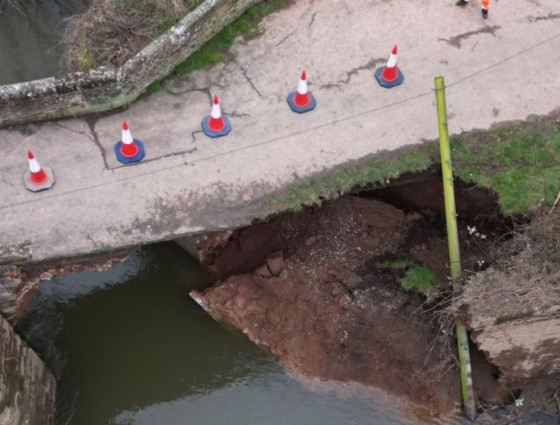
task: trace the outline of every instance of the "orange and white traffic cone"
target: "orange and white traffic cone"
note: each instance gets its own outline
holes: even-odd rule
[[[139,139],[134,139],[129,128],[127,121],[125,120],[122,124],[122,139],[117,142],[114,147],[117,160],[125,164],[141,161],[145,155],[145,151],[143,143]]]
[[[386,88],[391,88],[401,84],[404,80],[404,77],[397,65],[398,58],[397,57],[397,46],[395,45],[393,49],[386,65],[377,69],[375,72],[375,77],[380,85]]]
[[[210,115],[205,116],[202,121],[202,127],[205,134],[210,137],[214,138],[224,136],[230,133],[232,128],[228,118],[222,115],[218,96],[214,95],[212,107]]]
[[[29,171],[24,174],[24,182],[27,189],[34,192],[50,189],[55,183],[54,174],[50,167],[42,167],[38,161],[34,156],[30,149],[28,152],[28,157]]]
[[[308,91],[307,84],[307,77],[306,72],[307,71],[303,70],[301,76],[298,86],[297,91],[293,92],[289,94],[287,101],[290,107],[294,112],[301,113],[307,112],[313,110],[316,106],[317,102],[311,92]]]
[[[490,0],[481,0],[481,9],[482,17],[485,19],[489,18],[488,17],[489,8]]]

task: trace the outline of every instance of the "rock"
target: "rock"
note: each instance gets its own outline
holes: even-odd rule
[[[317,242],[318,238],[317,236],[310,236],[312,237],[308,237],[305,241],[305,246],[309,246],[312,245]]]
[[[267,264],[268,268],[274,277],[279,276],[281,272],[284,268],[285,267],[285,263],[284,258],[282,252],[281,252],[274,254],[267,262]]]
[[[255,270],[254,275],[260,277],[264,278],[268,278],[272,277],[272,275],[271,271],[268,266],[266,264],[259,267]]]

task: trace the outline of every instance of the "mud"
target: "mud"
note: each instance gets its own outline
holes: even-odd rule
[[[317,208],[308,208],[300,213],[290,213],[230,234],[227,243],[213,244],[210,266],[221,280],[213,287],[194,296],[214,318],[240,329],[255,343],[271,351],[287,367],[311,377],[357,382],[382,388],[409,401],[426,415],[443,415],[460,406],[460,388],[451,343],[452,328],[441,326],[434,314],[434,306],[418,293],[403,291],[400,282],[408,270],[418,265],[428,266],[436,271],[444,287],[448,287],[448,254],[444,222],[442,217],[443,201],[437,189],[441,184],[437,178],[425,174],[407,182],[406,178],[390,188],[342,198]],[[463,264],[466,269],[476,270],[482,254],[498,233],[500,220],[496,203],[486,193],[458,183],[459,224]],[[477,351],[474,372],[477,395],[488,403],[497,403],[503,397],[496,370],[486,362],[483,354]],[[474,240],[468,229],[474,225],[486,238]]]

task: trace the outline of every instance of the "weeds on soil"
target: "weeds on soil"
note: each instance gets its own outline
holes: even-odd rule
[[[416,266],[407,270],[406,274],[401,280],[401,285],[405,291],[409,291],[413,290],[427,297],[434,295],[441,289],[441,281],[434,270],[425,266]]]
[[[416,264],[412,261],[407,259],[395,259],[391,260],[387,259],[376,263],[376,267],[382,269],[389,269],[401,271],[402,275],[399,279],[401,287],[406,291],[414,291],[426,297],[429,297],[438,293],[442,287],[441,281],[434,270],[428,267]]]

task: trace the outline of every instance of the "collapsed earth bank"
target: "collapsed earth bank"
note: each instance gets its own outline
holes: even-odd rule
[[[460,407],[459,375],[456,364],[452,317],[458,314],[470,322],[472,340],[471,351],[476,396],[480,408],[524,399],[526,413],[534,412],[536,406],[548,408],[553,420],[557,412],[555,393],[560,387],[560,336],[558,330],[560,299],[558,280],[560,269],[560,214],[550,216],[544,223],[532,220],[533,232],[512,232],[511,223],[501,218],[495,198],[487,192],[456,182],[456,193],[462,265],[469,282],[459,300],[459,309],[449,307],[448,256],[440,179],[429,173],[400,178],[386,187],[347,196],[320,206],[283,214],[245,228],[176,241],[212,269],[218,281],[211,289],[191,294],[216,319],[243,330],[252,341],[272,352],[285,366],[311,377],[357,382],[380,387],[413,403],[421,414],[443,415]],[[11,295],[5,299],[13,321],[24,308],[41,282],[57,275],[84,269],[105,270],[126,257],[114,252],[99,256],[31,266],[0,266],[0,288]]]
[[[448,257],[440,179],[424,175],[384,189],[344,197],[320,207],[305,208],[301,213],[287,213],[247,228],[210,237],[200,243],[202,261],[209,265],[220,280],[204,292],[193,292],[193,297],[216,319],[242,330],[253,342],[269,350],[287,367],[311,377],[344,381],[353,381],[382,388],[396,395],[405,397],[424,414],[441,415],[451,412],[460,405],[459,375],[455,360],[452,322],[437,305],[443,300],[435,292],[448,290]],[[505,229],[494,198],[480,190],[460,184],[456,186],[463,268],[472,271],[480,270],[486,253]],[[484,355],[472,346],[475,389],[481,403],[502,404],[505,391],[498,381],[499,371],[486,361]],[[472,227],[477,227],[479,237],[473,236]]]

